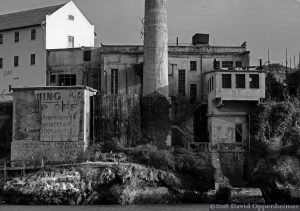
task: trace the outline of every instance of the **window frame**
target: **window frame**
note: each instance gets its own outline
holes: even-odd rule
[[[222,61],[222,68],[234,69],[233,68],[233,64],[234,66],[233,61]]]
[[[242,68],[242,61],[235,61],[235,67],[238,68]]]
[[[75,40],[74,36],[68,35],[68,48],[74,48],[75,44],[74,45],[75,41]],[[71,38],[71,43],[70,41]],[[70,44],[71,44],[71,45],[70,46]]]
[[[65,84],[62,86],[70,86],[75,86],[77,81],[77,77],[76,74],[62,74],[58,75],[58,78],[59,86],[61,86],[63,85],[61,84]],[[64,82],[68,82],[70,83],[61,83],[61,82],[62,78]]]
[[[119,91],[119,73],[118,69],[111,69],[111,94],[114,95],[118,95]]]
[[[31,38],[32,42],[34,40],[36,40],[36,29],[31,29]]]
[[[55,74],[51,74],[50,77],[50,84],[55,83],[56,83],[56,75]]]
[[[0,33],[0,44],[1,46],[4,42],[3,43],[4,38],[3,33]]]
[[[14,37],[15,43],[19,43],[20,41],[20,35],[19,31],[17,31],[14,33]]]
[[[30,57],[30,65],[35,65],[36,63],[36,54],[31,54]]]
[[[232,87],[232,74],[222,74],[222,88],[225,89],[231,89]],[[228,83],[228,81],[225,80],[229,80],[230,78],[230,83]],[[229,86],[228,84],[229,84],[231,85]],[[227,77],[229,78],[226,78]]]
[[[19,56],[14,56],[14,67],[18,67],[19,65]]]
[[[260,79],[260,78],[259,74],[249,74],[249,88],[252,89],[259,89],[260,87],[260,83],[259,85]],[[253,76],[257,77],[256,80],[257,78],[257,83],[253,82]]]
[[[245,89],[246,87],[246,78],[245,74],[235,74],[236,82],[236,88],[239,89]],[[242,78],[243,83],[240,81],[239,80],[241,76],[243,76],[243,80]],[[243,84],[243,86],[239,86],[242,84]]]
[[[83,53],[83,61],[87,62],[90,61],[91,61],[92,54],[91,50],[84,50]]]
[[[190,71],[194,71],[192,72],[197,71],[197,61],[192,60],[191,62],[190,60]]]
[[[186,70],[184,69],[178,69],[178,92],[179,96],[186,96]]]
[[[3,67],[3,58],[1,56],[0,61],[0,69],[4,68]]]

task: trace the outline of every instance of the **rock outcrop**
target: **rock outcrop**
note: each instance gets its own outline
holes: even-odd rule
[[[125,163],[108,163],[98,162],[94,163],[84,164],[71,167],[58,167],[42,170],[33,174],[30,174],[24,177],[17,177],[12,180],[5,183],[1,189],[1,194],[5,201],[12,204],[49,205],[77,205],[100,204],[147,204],[152,203],[157,204],[176,203],[180,201],[182,194],[180,181],[173,173],[160,170],[147,168],[141,165]]]

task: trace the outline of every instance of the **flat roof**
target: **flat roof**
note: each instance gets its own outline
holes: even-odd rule
[[[97,92],[97,90],[87,86],[77,85],[75,86],[41,86],[25,87],[16,87],[10,88],[14,91],[18,91],[33,90],[66,90],[79,89],[83,89],[88,90],[93,92]]]

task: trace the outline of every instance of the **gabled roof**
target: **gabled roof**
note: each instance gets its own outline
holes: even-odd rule
[[[46,15],[49,15],[53,13],[66,4],[60,4],[62,5],[58,5],[41,8],[30,10],[13,13],[8,14],[0,15],[0,31],[25,27],[31,26],[38,25],[42,24],[46,19]]]

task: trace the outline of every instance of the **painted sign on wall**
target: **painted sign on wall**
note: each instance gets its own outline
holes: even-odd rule
[[[82,118],[83,102],[83,90],[40,90],[34,92],[38,103],[38,105],[41,110],[41,122],[40,141],[78,141],[80,134],[80,119]]]

